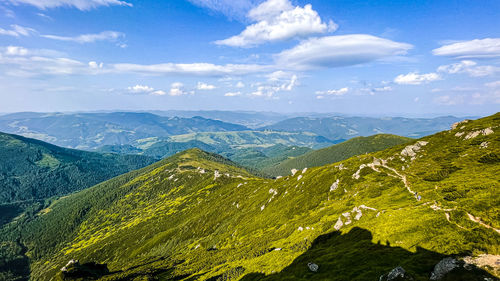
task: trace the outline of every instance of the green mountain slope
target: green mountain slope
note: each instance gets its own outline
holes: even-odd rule
[[[120,174],[149,165],[155,161],[153,158],[136,155],[128,155],[104,154],[74,150],[58,147],[44,142],[15,135],[0,133],[0,187],[0,204],[19,201],[42,199],[57,195],[62,195],[89,187]]]
[[[263,169],[264,172],[270,175],[277,176],[290,175],[292,169],[301,169],[308,167],[316,167],[340,161],[356,155],[378,151],[397,145],[408,142],[412,139],[393,135],[380,134],[368,137],[359,137],[325,148],[314,151],[308,153],[294,158],[288,159],[274,166]]]
[[[464,259],[471,264],[457,269],[441,280],[498,280],[486,272],[474,269],[473,264],[488,264],[491,274],[495,274],[495,255],[500,255],[500,182],[500,113],[489,117],[460,124],[456,128],[378,152],[356,156],[343,161],[321,167],[305,169],[292,175],[274,180],[255,177],[225,159],[195,149],[180,153],[140,170],[131,172],[54,202],[43,211],[8,225],[1,230],[2,245],[13,253],[22,254],[22,244],[27,248],[32,280],[49,280],[55,276],[71,281],[70,275],[86,278],[93,272],[102,280],[314,280],[376,280],[401,265],[414,280],[428,280],[435,265],[449,255]],[[72,259],[79,259],[81,266],[70,265],[64,273],[60,269]],[[313,273],[307,263],[318,264],[319,270]],[[89,262],[105,264],[109,272],[97,265]]]

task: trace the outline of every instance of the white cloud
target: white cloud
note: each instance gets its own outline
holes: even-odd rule
[[[266,75],[268,81],[256,83],[255,85],[252,85],[252,87],[257,87],[256,91],[251,93],[252,96],[260,97],[264,97],[271,98],[276,93],[286,91],[292,91],[299,83],[297,75],[292,73],[281,71],[276,71]]]
[[[386,39],[364,34],[355,34],[351,35],[331,36],[309,39],[290,49],[284,51],[277,55],[276,58],[278,65],[283,66],[300,69],[305,69],[325,67],[336,67],[360,64],[374,61],[389,57],[406,54],[408,50],[413,46],[409,44],[396,42]]]
[[[237,92],[229,92],[225,93],[224,97],[225,96],[229,97],[240,96],[241,94],[241,92],[239,91]]]
[[[5,55],[14,56],[24,56],[28,55],[29,51],[28,49],[22,47],[16,46],[7,46],[4,53]]]
[[[432,51],[433,54],[439,56],[448,56],[458,58],[487,58],[500,57],[500,38],[486,38],[484,39],[476,39],[468,41],[454,43],[443,46]]]
[[[157,95],[162,96],[167,94],[165,91],[161,90],[157,90],[155,91],[154,91],[150,94],[155,95]]]
[[[492,66],[488,65],[482,66],[478,66],[476,62],[469,60],[462,60],[460,62],[448,65],[439,66],[437,70],[440,72],[451,74],[455,74],[464,73],[470,75],[468,76],[477,77],[486,76],[494,74],[497,72],[500,72],[500,67]]]
[[[419,74],[414,72],[410,72],[412,73],[398,75],[394,80],[395,84],[410,85],[419,85],[425,83],[427,83],[438,80],[441,80],[441,77],[436,73]]]
[[[386,86],[382,87],[379,87],[371,89],[375,92],[384,92],[391,91],[394,89],[390,86]]]
[[[235,86],[237,88],[244,88],[245,86],[245,84],[243,82],[239,81],[238,81]]]
[[[256,22],[248,26],[239,34],[223,40],[219,40],[215,42],[216,44],[237,47],[251,47],[268,42],[282,41],[294,38],[303,38],[315,34],[324,33],[328,31],[335,31],[338,27],[332,20],[328,23],[323,22],[317,12],[313,10],[310,4],[300,7],[293,7],[289,0],[268,0],[248,12],[248,18]]]
[[[237,64],[217,65],[209,63],[196,63],[184,64],[168,63],[147,65],[123,63],[110,65],[110,71],[117,73],[136,73],[158,75],[181,74],[205,76],[215,76],[238,75],[242,75],[254,73],[264,72],[274,68],[274,66],[249,64]]]
[[[198,82],[197,87],[198,90],[211,90],[216,89],[216,86],[201,82]]]
[[[101,69],[103,68],[103,64],[102,61],[99,65],[98,63],[94,61],[91,61],[88,63],[90,68],[95,69]]]
[[[349,92],[349,88],[347,87],[342,88],[337,90],[334,89],[325,91],[317,91],[316,94],[322,97],[325,95],[329,95],[340,96],[347,94]]]
[[[132,93],[137,93],[141,94],[146,93],[150,93],[154,91],[155,89],[149,86],[143,85],[134,85],[136,86],[128,87],[127,90]]]
[[[193,92],[187,92],[184,90],[184,86],[182,83],[178,82],[175,82],[171,84],[171,89],[170,87],[169,95],[174,96],[178,96],[182,95],[193,94]]]
[[[42,37],[55,40],[63,41],[67,41],[79,43],[81,44],[86,43],[92,43],[98,41],[116,41],[116,40],[125,36],[123,33],[114,31],[105,31],[95,34],[85,34],[77,36],[72,37],[52,35],[41,35],[41,38]]]
[[[92,9],[96,8],[100,6],[110,6],[115,5],[132,7],[133,5],[129,2],[117,0],[6,0],[15,5],[23,4],[30,5],[34,6],[40,9],[54,8],[59,7],[74,7],[78,9],[83,11]]]
[[[31,28],[15,25],[15,24],[10,26],[12,28],[10,29],[6,29],[0,28],[0,35],[4,35],[17,37],[24,36],[29,36],[37,32],[35,30]]]
[[[49,50],[38,50],[28,49],[17,46],[10,46],[6,47],[0,47],[0,66],[6,66],[2,69],[4,74],[13,76],[30,77],[40,75],[64,75],[80,73],[90,73],[90,69],[88,65],[78,61],[62,57],[59,57],[60,53]]]

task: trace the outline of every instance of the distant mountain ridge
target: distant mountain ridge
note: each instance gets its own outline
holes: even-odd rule
[[[255,131],[276,131],[298,133],[310,132],[336,143],[358,136],[367,136],[384,133],[416,138],[431,134],[446,129],[453,123],[462,119],[454,117],[422,118],[408,118],[396,117],[392,118],[352,117],[347,116],[327,117],[332,114],[309,114],[305,117],[297,117],[297,114],[281,114],[268,112],[196,111],[152,111],[158,114],[143,112],[109,112],[87,113],[38,113],[28,112],[14,113],[0,116],[0,131],[38,139],[64,147],[91,150],[106,146],[132,145],[138,141],[148,142],[149,138],[164,139],[171,136],[207,132],[226,132],[251,131],[250,127]]]
[[[295,132],[311,132],[325,137],[331,140],[345,140],[359,136],[370,136],[376,134],[390,134],[408,137],[417,138],[432,134],[449,128],[454,123],[464,119],[451,116],[432,118],[419,118],[385,117],[378,118],[368,117],[350,117],[338,116],[336,117],[321,117],[317,118],[311,117],[298,117],[285,120],[276,123],[272,125],[262,127],[257,130],[269,130]]]
[[[248,127],[200,117],[185,118],[175,117],[163,117],[149,113],[120,112],[106,113],[31,113],[17,113],[0,116],[0,131],[21,135],[38,139],[61,146],[80,149],[91,149],[106,145],[128,144],[136,140],[152,137],[163,137],[196,132],[215,131],[235,131],[248,130]]]

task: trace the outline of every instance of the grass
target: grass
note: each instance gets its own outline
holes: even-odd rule
[[[12,223],[3,228],[0,236],[5,240],[18,234],[28,249],[32,280],[50,280],[69,259],[106,264],[111,273],[103,276],[101,280],[132,280],[136,278],[187,280],[326,280],[333,275],[339,280],[375,280],[400,264],[417,280],[425,280],[432,268],[442,257],[500,253],[500,234],[468,219],[468,214],[478,217],[489,226],[499,228],[500,183],[497,176],[500,172],[499,164],[479,161],[485,155],[500,153],[500,114],[466,123],[456,129],[420,139],[427,142],[412,159],[400,153],[411,141],[382,151],[355,156],[337,163],[308,169],[279,179],[268,179],[255,176],[225,158],[196,149],[185,151],[147,167],[118,177],[54,202],[50,212],[29,214],[23,224]],[[464,134],[491,127],[495,133],[465,140]],[[306,267],[308,261],[320,264],[318,275],[313,275]],[[444,169],[447,174],[429,181],[428,176]],[[419,201],[408,191],[408,187],[422,197]],[[489,276],[483,271],[477,271],[474,276]],[[332,191],[332,184],[338,180],[338,187]],[[338,228],[339,218],[343,226]],[[462,137],[455,136],[463,131]]]

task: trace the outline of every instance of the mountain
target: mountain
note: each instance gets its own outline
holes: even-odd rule
[[[290,175],[292,169],[297,169],[301,170],[307,167],[315,167],[329,164],[343,160],[356,155],[378,151],[397,145],[411,141],[412,139],[393,135],[381,134],[368,137],[357,137],[341,143],[325,148],[317,150],[292,158],[287,159],[273,166],[269,166],[262,171],[270,175],[277,176]]]
[[[269,147],[278,144],[289,146],[297,146],[313,148],[314,149],[326,147],[337,142],[315,134],[314,133],[266,131],[241,131],[237,132],[205,132],[171,136],[167,138],[167,141],[182,142],[197,140],[224,150],[226,147],[235,148],[260,147]]]
[[[126,172],[152,164],[155,160],[150,157],[135,155],[128,155],[104,154],[74,150],[59,147],[37,140],[15,135],[0,133],[0,179],[0,204],[22,201],[42,199],[57,195],[62,195],[89,187]]]
[[[82,149],[92,149],[106,145],[114,145],[129,144],[134,141],[156,137],[164,137],[195,132],[214,131],[232,131],[249,130],[244,126],[198,117],[187,118],[171,117],[163,117],[149,113],[120,112],[104,113],[31,113],[17,113],[0,116],[0,131],[16,134],[38,139],[64,147]]]
[[[129,145],[108,145],[97,149],[96,151],[132,154],[137,154],[149,156],[161,159],[190,148],[198,148],[208,152],[216,153],[228,158],[237,163],[250,168],[256,169],[260,169],[275,165],[290,157],[296,157],[312,150],[312,148],[321,148],[336,143],[323,137],[310,133],[294,132],[296,133],[264,131],[238,131],[236,132],[206,132],[172,136],[165,139],[153,138],[137,141]]]
[[[297,115],[269,112],[240,111],[230,111],[208,110],[195,111],[173,110],[169,110],[167,111],[151,111],[151,113],[162,116],[173,117],[180,117],[189,118],[199,116],[210,119],[242,125],[253,129],[275,123]]]
[[[497,280],[500,237],[500,204],[498,176],[500,172],[500,113],[483,119],[456,124],[453,129],[377,152],[355,156],[343,161],[316,168],[308,168],[286,177],[269,179],[254,176],[225,158],[196,149],[192,149],[60,199],[45,204],[0,229],[3,253],[2,275],[12,279],[14,275],[29,272],[32,280],[89,280],[91,276],[105,280],[389,280],[395,275],[405,276],[404,280],[451,280]]]
[[[368,136],[376,134],[391,134],[415,138],[432,134],[447,129],[452,124],[462,119],[451,116],[432,118],[413,118],[391,117],[382,118],[362,117],[352,117],[338,116],[336,117],[320,117],[316,118],[310,117],[297,117],[281,121],[272,125],[262,127],[258,130],[268,130],[294,132],[312,132],[332,140],[345,140],[359,136]]]

